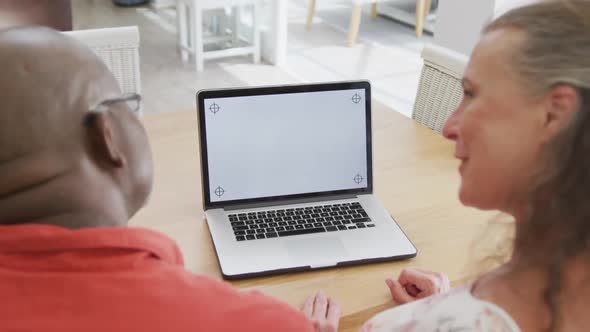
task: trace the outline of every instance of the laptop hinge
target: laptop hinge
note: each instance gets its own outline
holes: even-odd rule
[[[275,201],[244,204],[237,205],[233,205],[229,207],[225,207],[224,210],[227,211],[256,208],[265,207],[280,206],[311,203],[329,201],[338,200],[358,198],[358,195],[352,194],[346,194],[344,195],[339,195],[327,196],[308,198],[295,199]]]

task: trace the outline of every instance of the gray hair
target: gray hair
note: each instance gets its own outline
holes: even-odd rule
[[[503,28],[515,28],[524,31],[527,36],[525,43],[521,49],[515,52],[513,60],[514,69],[526,82],[532,89],[533,93],[540,95],[545,93],[555,86],[561,84],[566,84],[579,88],[590,89],[590,3],[586,0],[563,0],[561,1],[546,1],[532,5],[518,8],[508,12],[495,20],[485,28],[484,33]]]
[[[484,33],[502,29],[512,28],[523,31],[526,37],[522,45],[514,51],[510,64],[522,83],[533,97],[541,97],[557,86],[566,85],[573,87],[578,93],[578,111],[568,126],[551,142],[545,146],[530,196],[533,210],[529,219],[521,222],[513,246],[529,259],[529,263],[544,267],[549,280],[543,297],[553,317],[548,331],[557,331],[562,323],[560,300],[563,266],[573,258],[590,251],[590,172],[590,0],[556,0],[542,2],[512,10],[493,21],[484,29]]]

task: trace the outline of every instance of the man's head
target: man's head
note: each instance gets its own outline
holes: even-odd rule
[[[85,46],[51,29],[30,27],[5,30],[0,30],[0,125],[0,224],[39,223],[51,223],[73,228],[124,224],[147,201],[152,183],[152,166],[150,150],[144,129],[125,102],[108,102],[122,95],[114,77],[96,55]]]

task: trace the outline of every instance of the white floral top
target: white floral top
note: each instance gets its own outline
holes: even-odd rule
[[[360,332],[421,332],[425,331],[448,332],[465,332],[469,331],[480,332],[520,332],[520,329],[511,317],[504,310],[492,303],[475,298],[471,293],[469,286],[454,289],[447,293],[429,297],[418,301],[396,307],[380,313],[364,324]]]

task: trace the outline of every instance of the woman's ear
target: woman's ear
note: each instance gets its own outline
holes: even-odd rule
[[[118,168],[126,165],[126,160],[120,149],[117,147],[115,137],[114,138],[115,133],[113,129],[112,118],[106,113],[89,113],[85,119],[85,124],[89,132],[91,140],[92,149],[97,159],[106,162],[112,166]]]
[[[543,128],[545,141],[549,141],[566,127],[567,127],[578,110],[580,103],[579,96],[577,90],[571,86],[563,84],[555,87],[545,96],[544,103],[544,123]]]

